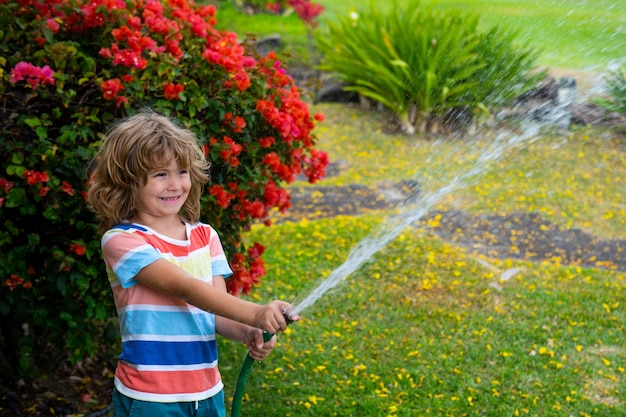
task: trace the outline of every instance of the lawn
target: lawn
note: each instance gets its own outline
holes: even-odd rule
[[[562,264],[558,258],[538,263],[509,259],[489,259],[435,237],[436,224],[407,227],[393,240],[303,313],[303,319],[279,336],[279,346],[264,363],[255,365],[248,382],[241,414],[251,416],[626,416],[626,301],[626,273]],[[453,140],[436,140],[385,133],[385,115],[345,105],[321,104],[311,108],[327,117],[316,129],[320,148],[344,168],[337,175],[324,179],[320,184],[338,186],[356,183],[373,186],[381,182],[415,178],[427,194],[436,194],[451,184],[460,184],[452,193],[441,192],[432,208],[465,210],[476,215],[533,212],[564,229],[576,228],[603,238],[626,238],[626,151],[623,137],[614,131],[577,127],[565,132],[544,126],[540,136],[506,149],[502,155],[478,166],[494,142],[493,131]],[[346,261],[353,247],[373,233],[385,233],[388,219],[403,206],[360,216],[289,222],[254,228],[245,238],[265,244],[267,275],[249,298],[262,303],[278,297],[296,304]],[[529,29],[528,39],[539,39],[542,31],[549,28],[550,51],[541,56],[545,64],[573,68],[603,65],[616,58],[624,39],[614,35],[624,23],[624,16],[609,11],[626,2],[555,2],[540,9],[541,2],[438,2],[444,8],[454,3],[477,12],[483,6],[484,21],[504,21]],[[221,340],[220,359],[229,401],[245,352],[242,346]],[[599,26],[585,27],[605,49],[582,44],[584,20]],[[350,2],[321,0],[332,14],[350,10]],[[280,32],[292,24],[268,19],[262,33]],[[250,30],[246,18],[230,24]],[[556,15],[570,20],[559,25],[550,24]],[[573,53],[589,47],[589,53]],[[570,29],[581,31],[569,36]]]
[[[590,1],[584,0],[560,1],[530,0],[521,2],[513,0],[438,0],[437,6],[443,8],[453,8],[465,13],[480,15],[480,21],[484,28],[499,25],[517,31],[520,42],[527,42],[533,47],[541,50],[540,63],[544,66],[603,72],[609,65],[626,60],[626,0],[602,0]],[[261,36],[277,33],[281,34],[290,45],[295,45],[295,54],[306,54],[307,37],[306,32],[295,15],[284,18],[273,16],[246,16],[239,13],[227,1],[221,1],[218,16],[219,26],[242,34],[251,33]],[[319,0],[326,10],[320,17],[321,24],[319,30],[323,30],[325,20],[331,20],[354,11],[369,10],[369,0]],[[390,7],[391,2],[376,1],[376,7]]]

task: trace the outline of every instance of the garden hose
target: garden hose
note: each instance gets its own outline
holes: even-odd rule
[[[231,413],[231,417],[240,417],[242,399],[245,387],[251,368],[254,363],[254,361],[248,353],[245,359],[241,368],[237,381],[235,388],[232,404]],[[264,332],[263,337],[264,342],[269,341],[275,334]]]
[[[237,381],[233,398],[231,410],[231,417],[240,417],[241,405],[245,387],[251,368],[254,363],[254,361],[248,353],[241,368]],[[263,332],[263,338],[264,342],[269,341],[274,335],[273,333]],[[285,313],[284,315],[288,325],[292,322],[291,318]]]

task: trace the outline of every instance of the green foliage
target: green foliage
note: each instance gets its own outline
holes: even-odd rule
[[[439,118],[453,109],[462,109],[470,115],[486,110],[488,105],[499,104],[530,89],[539,76],[530,74],[536,54],[530,50],[514,46],[513,35],[496,27],[484,34],[478,31],[478,17],[462,15],[453,11],[441,11],[431,6],[422,6],[418,0],[412,0],[401,5],[396,2],[389,10],[382,12],[371,2],[370,11],[339,18],[336,23],[328,22],[328,31],[316,34],[316,44],[324,55],[321,68],[334,72],[350,86],[346,88],[385,105],[395,113],[404,132],[411,133],[425,129],[428,119]]]
[[[626,116],[626,69],[619,69],[610,72],[606,79],[607,85],[607,92],[610,97],[603,99],[598,99],[597,103],[607,110],[619,113]]]
[[[477,53],[482,64],[480,70],[476,72],[477,88],[471,88],[468,93],[470,102],[481,103],[488,107],[505,105],[523,93],[536,86],[537,82],[545,77],[546,72],[537,70],[535,66],[538,52],[530,47],[516,44],[517,33],[509,30],[505,30],[497,25],[486,31],[479,34],[479,41],[477,45]]]
[[[112,121],[147,106],[171,116],[199,135],[212,162],[212,182],[203,199],[202,220],[210,222],[220,233],[235,273],[229,287],[233,293],[248,292],[264,273],[261,245],[255,244],[248,250],[242,242],[242,234],[253,222],[266,221],[270,210],[289,208],[289,197],[283,186],[303,172],[311,182],[323,177],[327,155],[314,149],[316,139],[311,133],[315,122],[295,86],[273,54],[267,57],[249,57],[234,33],[214,30],[216,8],[184,2],[62,1],[40,2],[0,0],[0,87],[2,131],[0,141],[0,271],[0,310],[3,322],[13,325],[7,340],[17,339],[19,346],[13,346],[25,370],[34,357],[51,347],[68,352],[74,361],[97,350],[113,310],[95,227],[96,220],[85,202],[87,182],[85,167],[100,144],[100,135]]]

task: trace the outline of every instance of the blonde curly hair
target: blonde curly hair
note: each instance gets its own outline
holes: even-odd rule
[[[189,130],[179,126],[167,117],[149,109],[144,109],[136,114],[120,120],[112,125],[105,134],[102,144],[89,169],[90,186],[88,192],[88,203],[98,216],[99,220],[98,232],[103,233],[112,227],[130,219],[134,216],[139,189],[146,184],[149,172],[167,167],[170,163],[172,154],[180,168],[189,171],[191,182],[189,195],[181,210],[181,218],[191,223],[198,222],[200,214],[200,199],[204,186],[209,180],[209,164],[204,154],[202,146],[197,137]]]

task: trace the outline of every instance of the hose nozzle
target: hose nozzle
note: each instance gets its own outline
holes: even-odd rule
[[[295,320],[291,318],[296,314],[294,313],[296,312],[292,311],[283,310],[283,315],[287,323],[287,325],[289,325],[295,321]]]

